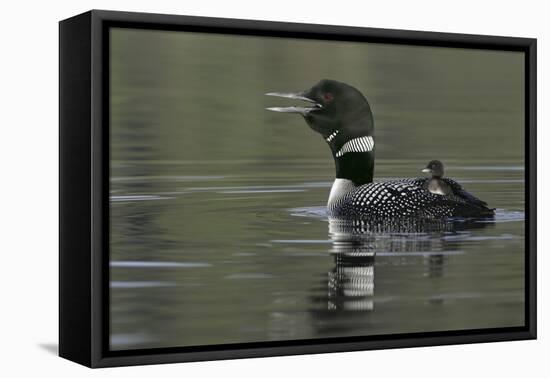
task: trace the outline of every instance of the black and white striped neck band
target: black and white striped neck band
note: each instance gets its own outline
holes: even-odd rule
[[[356,138],[350,140],[344,144],[336,154],[336,157],[340,157],[349,152],[369,152],[373,150],[374,146],[374,140],[372,136],[365,136]]]

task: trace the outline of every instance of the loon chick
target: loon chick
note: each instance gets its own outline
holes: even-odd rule
[[[428,165],[421,171],[425,173],[430,173],[432,177],[424,182],[424,188],[434,194],[457,197],[471,204],[481,207],[487,207],[487,203],[479,199],[462,188],[458,183],[451,179],[444,177],[444,166],[442,162],[438,160],[433,160],[428,163]]]
[[[470,218],[492,216],[493,210],[460,196],[445,196],[434,194],[424,188],[425,178],[404,179],[391,181],[373,182],[375,151],[374,122],[369,103],[360,91],[350,85],[332,80],[324,79],[308,90],[296,93],[271,92],[265,95],[288,98],[308,102],[312,106],[272,107],[266,109],[277,112],[302,114],[309,127],[321,135],[329,146],[335,163],[336,177],[330,193],[327,208],[330,216],[345,218],[389,218],[418,217],[434,219],[443,219],[449,217],[459,217]]]
[[[434,194],[444,195],[448,195],[452,193],[450,186],[446,182],[442,180],[444,173],[444,168],[443,163],[438,160],[431,160],[426,167],[427,168],[422,169],[422,172],[431,174],[431,179],[427,180],[424,186],[428,191]]]

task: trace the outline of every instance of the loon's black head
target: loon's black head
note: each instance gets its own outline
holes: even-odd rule
[[[312,106],[302,107],[271,107],[266,109],[277,112],[301,114],[311,129],[321,134],[330,147],[336,164],[336,177],[350,179],[357,185],[372,181],[374,166],[374,129],[372,113],[369,104],[363,94],[355,88],[347,84],[333,80],[323,79],[310,89],[300,92],[272,92],[265,95],[289,98],[309,102]]]
[[[430,161],[426,167],[426,168],[422,169],[422,172],[427,173],[429,173],[433,176],[431,177],[440,178],[444,176],[444,166],[442,162],[438,160],[433,160],[431,161]]]
[[[268,93],[265,95],[296,99],[312,103],[310,107],[272,107],[267,109],[272,111],[290,113],[297,113],[303,115],[309,126],[315,131],[319,133],[326,139],[338,131],[342,140],[349,139],[360,136],[373,135],[373,126],[372,115],[369,104],[361,92],[347,84],[333,80],[323,79],[313,87],[305,91],[295,93],[277,92]]]

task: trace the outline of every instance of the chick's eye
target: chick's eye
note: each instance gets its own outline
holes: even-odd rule
[[[328,102],[332,101],[334,97],[332,93],[328,92],[327,92],[323,94],[323,99]]]

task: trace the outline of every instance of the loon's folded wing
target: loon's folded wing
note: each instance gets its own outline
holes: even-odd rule
[[[474,205],[482,207],[488,207],[488,204],[473,195],[462,188],[462,186],[455,181],[451,179],[447,178],[442,178],[443,181],[449,185],[454,195]]]

